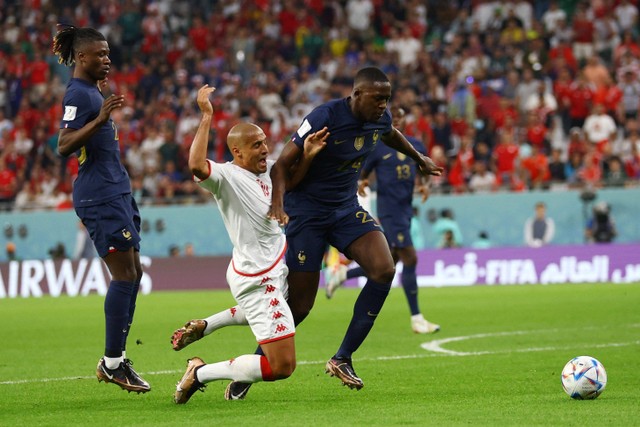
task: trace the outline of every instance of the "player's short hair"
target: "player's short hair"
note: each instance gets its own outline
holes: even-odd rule
[[[356,74],[354,81],[354,85],[357,85],[361,83],[386,83],[390,82],[388,77],[383,71],[376,67],[367,67],[359,70]]]
[[[53,52],[58,58],[59,63],[70,66],[75,62],[74,54],[80,47],[89,42],[100,41],[106,41],[106,37],[98,31],[90,27],[79,28],[69,25],[58,24],[59,29],[53,39]]]

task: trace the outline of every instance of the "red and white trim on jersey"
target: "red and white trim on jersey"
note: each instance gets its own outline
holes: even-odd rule
[[[266,274],[274,268],[280,261],[284,257],[287,247],[286,241],[281,252],[274,263],[266,269],[256,273],[247,273],[239,271],[235,266],[233,259],[231,260],[231,264],[234,272],[242,276],[249,277],[254,277]]]
[[[278,341],[288,338],[293,337],[295,334],[295,332],[292,332],[292,333],[285,335],[261,341],[258,341],[259,346],[260,345]]]

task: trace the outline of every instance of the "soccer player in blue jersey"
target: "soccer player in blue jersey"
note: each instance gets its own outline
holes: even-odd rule
[[[66,157],[76,152],[80,165],[73,189],[73,202],[76,213],[89,232],[98,254],[104,260],[112,277],[104,303],[106,330],[104,357],[99,360],[96,373],[99,381],[111,382],[130,392],[150,392],[150,385],[136,373],[125,353],[126,341],[133,319],[142,271],[139,257],[140,243],[140,217],[137,205],[132,196],[129,177],[121,162],[117,127],[110,117],[113,111],[123,106],[124,96],[117,95],[104,96],[101,89],[105,88],[111,62],[109,58],[109,46],[104,36],[94,29],[65,26],[58,31],[53,40],[53,51],[59,58],[59,62],[68,66],[74,66],[73,77],[68,84],[63,100],[63,114],[58,142],[58,153]]]
[[[402,261],[403,265],[401,280],[410,309],[412,330],[417,333],[432,333],[439,330],[440,326],[426,320],[419,309],[416,270],[417,256],[410,232],[413,209],[412,203],[415,187],[422,195],[422,202],[425,202],[429,194],[427,184],[423,182],[423,176],[418,174],[415,161],[386,145],[378,144],[364,166],[358,185],[358,194],[365,196],[365,188],[369,186],[369,175],[374,171],[377,184],[377,215],[390,247],[394,262]],[[345,280],[365,275],[364,269],[359,266],[350,270],[343,264],[339,263],[325,271],[327,297],[331,298],[336,290]],[[406,120],[405,111],[399,107],[392,107],[391,111],[394,127],[400,131],[404,131]],[[407,136],[408,140],[419,153],[426,154],[426,149],[418,139]]]
[[[388,294],[395,271],[395,262],[380,226],[372,216],[359,205],[357,198],[358,179],[365,160],[375,149],[377,145],[383,143],[413,159],[423,175],[440,175],[442,170],[427,157],[417,151],[401,132],[394,128],[388,105],[391,98],[391,84],[384,72],[374,66],[358,70],[354,80],[351,96],[322,104],[307,115],[289,143],[285,146],[272,171],[273,187],[271,216],[286,224],[288,248],[286,258],[289,269],[289,303],[297,324],[305,318],[313,306],[317,292],[323,255],[328,243],[361,265],[368,278],[355,303],[352,319],[339,349],[326,365],[326,372],[337,377],[350,388],[361,389],[364,384],[352,367],[352,355],[360,346],[372,328]],[[329,135],[326,146],[312,158],[305,155],[303,145],[306,136],[324,128],[328,129]],[[296,171],[297,183],[290,178],[292,169]]]

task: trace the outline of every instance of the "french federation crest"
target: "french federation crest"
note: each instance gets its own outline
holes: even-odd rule
[[[403,153],[397,152],[397,156],[398,160],[403,161],[405,160],[407,156]]]
[[[364,136],[360,136],[356,138],[355,137],[354,145],[355,149],[359,151],[363,148],[365,140],[365,138]]]

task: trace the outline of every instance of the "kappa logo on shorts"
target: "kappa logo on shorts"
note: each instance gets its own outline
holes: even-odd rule
[[[122,234],[125,239],[127,240],[131,240],[132,236],[131,232],[129,231],[126,228],[122,230]]]
[[[300,265],[304,264],[306,261],[306,253],[305,255],[304,251],[300,251],[297,257]]]

